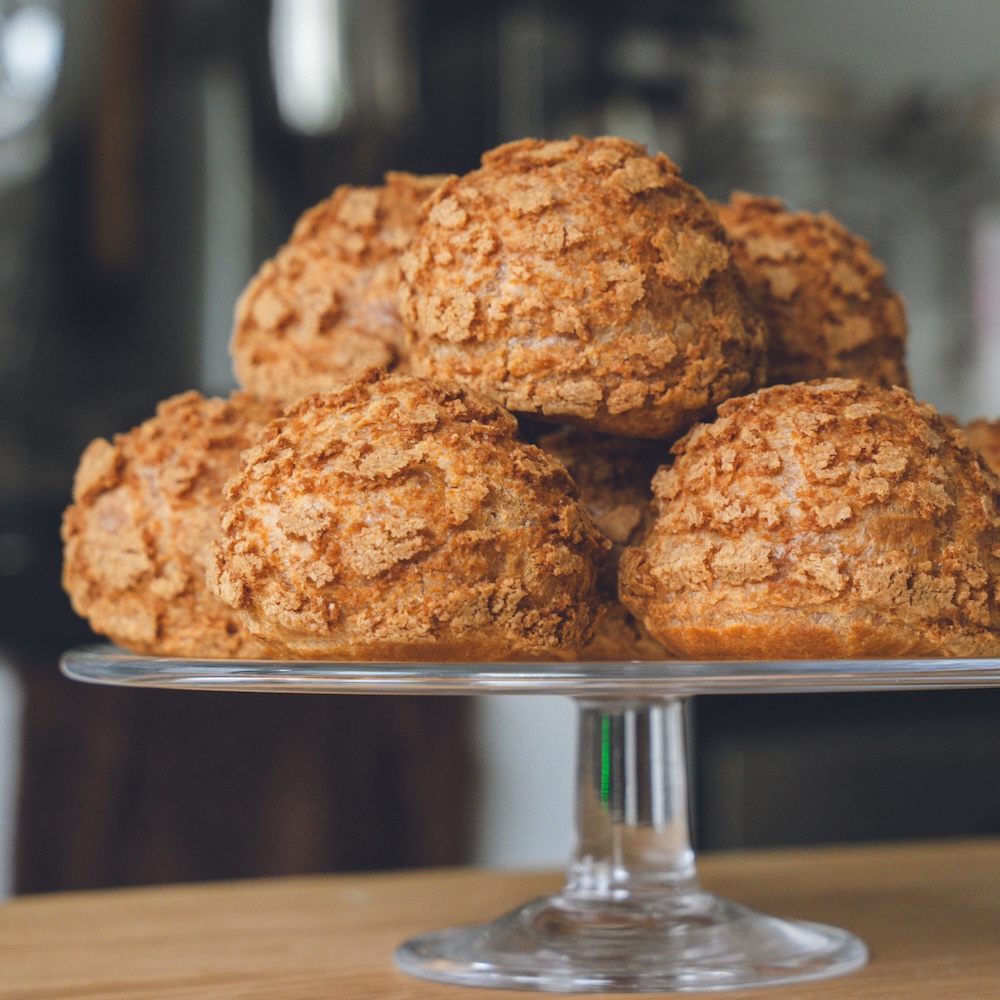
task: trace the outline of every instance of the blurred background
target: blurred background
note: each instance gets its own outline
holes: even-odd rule
[[[61,592],[59,522],[79,454],[90,439],[128,429],[153,414],[157,400],[189,388],[225,395],[233,385],[227,352],[233,302],[258,265],[286,239],[298,214],[343,183],[379,183],[385,169],[465,173],[488,147],[526,135],[621,134],[668,153],[709,196],[724,199],[734,187],[784,197],[791,207],[829,211],[870,241],[907,303],[914,393],[961,419],[1000,414],[1000,6],[990,0],[840,0],[548,0],[0,0],[0,758],[0,893],[305,871],[452,863],[563,864],[571,847],[573,705],[550,699],[307,698],[94,689],[64,681],[55,668],[61,650],[94,639]],[[988,692],[696,698],[692,711],[697,839],[701,848],[1000,832],[1000,695]]]

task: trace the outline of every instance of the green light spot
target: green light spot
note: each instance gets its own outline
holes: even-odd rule
[[[611,720],[609,715],[602,715],[601,724],[601,783],[600,794],[602,803],[608,804],[610,799],[611,745]]]

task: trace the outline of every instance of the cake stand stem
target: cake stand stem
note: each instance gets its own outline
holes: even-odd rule
[[[486,925],[437,931],[406,941],[396,952],[397,965],[416,976],[457,984],[555,991],[713,991],[829,977],[853,970],[866,961],[866,947],[850,933],[824,925],[769,917],[700,889],[689,835],[685,705],[679,698],[628,700],[578,700],[577,840],[561,893],[536,899]]]
[[[634,893],[697,889],[695,858],[689,837],[687,767],[684,703],[675,698],[658,702],[629,704],[579,702],[579,730],[576,803],[577,842],[563,895],[576,900],[625,899]]]

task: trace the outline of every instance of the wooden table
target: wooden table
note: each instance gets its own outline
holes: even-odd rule
[[[223,1000],[315,1000],[337,998],[448,999],[517,996],[507,992],[440,985],[411,978],[394,969],[391,952],[402,939],[424,930],[489,919],[535,895],[560,886],[560,873],[501,873],[458,869],[389,874],[309,877],[20,897],[0,906],[0,999],[5,1000]],[[699,871],[706,887],[771,914],[829,922],[852,930],[867,942],[873,955],[866,968],[840,979],[730,993],[731,997],[941,1000],[996,1000],[1000,995],[1000,840],[790,850],[702,856]]]

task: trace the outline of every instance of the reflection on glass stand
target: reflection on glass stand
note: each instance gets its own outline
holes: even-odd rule
[[[862,965],[868,957],[864,943],[845,931],[821,925],[764,916],[700,888],[688,828],[688,799],[683,700],[667,698],[633,703],[579,701],[576,823],[578,840],[562,892],[535,900],[486,926],[436,931],[406,942],[397,950],[396,961],[404,971],[434,980],[472,985],[563,991],[680,991],[717,990],[841,975]]]
[[[192,661],[140,657],[106,646],[71,651],[61,659],[62,672],[77,680],[107,684],[186,689],[386,694],[560,694],[572,696],[579,709],[577,788],[577,843],[562,892],[530,902],[489,924],[435,931],[404,942],[395,953],[398,965],[410,974],[447,983],[555,991],[705,991],[801,981],[844,974],[862,965],[868,956],[864,944],[845,930],[760,914],[703,890],[698,882],[689,831],[684,699],[696,694],[1000,687],[1000,659],[844,661],[462,664],[276,662],[221,660]]]

